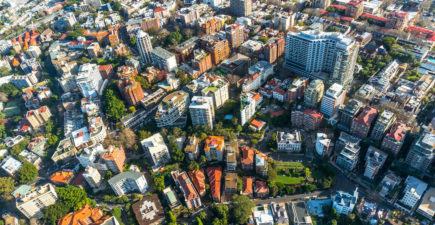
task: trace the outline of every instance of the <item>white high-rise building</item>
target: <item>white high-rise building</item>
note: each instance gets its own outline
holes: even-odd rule
[[[314,30],[297,33],[293,32],[288,32],[286,44],[286,52],[284,66],[297,73],[302,74],[311,78],[316,78],[326,81],[330,84],[337,83],[344,85],[349,85],[353,79],[353,75],[359,48],[359,44],[353,39],[342,34],[334,32],[322,32]]]
[[[213,129],[214,118],[215,116],[214,108],[213,104],[213,100],[211,97],[199,96],[193,96],[191,102],[189,106],[190,115],[191,115],[192,124],[194,127],[198,125],[205,125]]]
[[[249,93],[242,93],[240,97],[241,108],[240,111],[240,122],[242,126],[247,122],[249,121],[251,117],[255,114],[255,104],[256,104],[252,94],[248,92]]]
[[[148,64],[152,63],[151,52],[153,49],[151,42],[150,37],[147,33],[144,32],[140,29],[137,33],[135,37],[136,39],[136,45],[140,55],[142,65],[143,64]]]
[[[153,165],[157,167],[161,166],[170,161],[171,158],[169,152],[168,148],[165,143],[163,137],[160,133],[157,133],[141,141],[141,145],[143,149],[148,155],[148,157],[152,159],[153,163]]]
[[[153,49],[151,53],[151,56],[153,64],[154,65],[160,69],[168,71],[173,71],[177,68],[177,64],[176,60],[175,55],[168,51],[160,47],[156,47],[158,48]]]
[[[399,202],[407,207],[412,209],[415,206],[422,196],[428,185],[424,182],[412,176],[408,176],[405,182],[406,186],[404,190],[404,194],[403,196],[399,201]]]
[[[339,84],[335,83],[325,92],[325,93],[322,100],[320,112],[324,114],[325,116],[329,118],[334,116],[338,111],[339,107],[343,104],[345,97],[345,90],[343,86]]]
[[[93,167],[86,167],[85,171],[83,174],[83,176],[89,185],[93,188],[98,188],[101,184],[102,179],[101,175],[97,169]]]
[[[93,97],[97,97],[99,94],[100,89],[103,83],[103,79],[96,64],[91,64],[87,63],[80,66],[78,75],[76,77],[76,83],[80,90],[82,94],[85,98]]]
[[[42,186],[39,186],[25,194],[25,195],[20,197],[16,202],[16,208],[24,215],[28,218],[42,218],[44,209],[49,206],[55,204],[58,198],[54,185],[48,183]]]

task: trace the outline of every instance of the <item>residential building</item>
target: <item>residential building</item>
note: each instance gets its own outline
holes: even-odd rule
[[[299,201],[295,202],[290,202],[289,205],[289,214],[292,222],[291,224],[298,225],[313,225],[312,219],[308,209],[308,205],[303,201]],[[285,223],[280,223],[283,224],[290,224],[289,222]],[[288,217],[287,220],[288,221]]]
[[[258,132],[262,130],[266,127],[266,122],[259,120],[256,119],[252,120],[249,124],[249,129],[250,129],[255,132]]]
[[[262,60],[260,61],[259,61],[255,64],[250,67],[249,66],[248,73],[251,75],[253,75],[257,73],[259,74],[261,78],[261,82],[264,83],[268,78],[270,76],[274,73],[274,66],[270,63],[266,61]]]
[[[412,168],[417,170],[421,172],[425,172],[429,168],[432,163],[435,156],[435,131],[427,129],[428,130],[424,130],[416,142],[411,148],[406,158],[405,162]]]
[[[345,148],[346,145],[353,145],[358,146],[360,143],[361,139],[359,138],[342,131],[340,134],[339,139],[336,141],[335,146],[335,150],[338,153]]]
[[[104,148],[101,144],[97,144],[92,146],[84,148],[79,155],[76,156],[77,159],[82,167],[86,168],[87,167],[94,167],[100,170],[108,170],[107,166],[102,158],[102,157],[105,153],[106,152]]]
[[[274,219],[271,206],[270,204],[264,204],[256,206],[253,210],[253,219],[252,224],[253,222],[253,225],[255,220],[255,224],[262,225],[273,225],[274,223]]]
[[[378,114],[378,110],[369,106],[365,106],[362,111],[357,117],[353,119],[350,131],[352,134],[358,137],[363,139],[367,137],[371,127],[376,118]]]
[[[118,87],[122,96],[126,100],[129,105],[134,106],[139,102],[145,97],[141,86],[139,82],[136,81],[134,77],[130,77],[128,78],[122,79],[118,81]]]
[[[330,153],[330,147],[333,146],[333,143],[332,143],[330,138],[328,138],[327,134],[323,133],[317,133],[317,140],[316,138],[315,148],[318,155],[323,156],[328,156]]]
[[[165,218],[165,212],[160,202],[159,198],[157,194],[152,194],[154,195],[147,196],[143,196],[143,198],[137,202],[132,205],[132,209],[136,217],[136,219],[139,225],[156,225],[161,224],[164,222]]]
[[[32,72],[25,75],[13,76],[12,75],[10,82],[18,88],[20,89],[28,87],[31,87],[37,84],[38,82],[38,80],[36,76],[36,73]]]
[[[409,130],[409,126],[408,128],[405,124],[399,122],[395,122],[397,123],[391,128],[390,132],[386,134],[381,144],[381,149],[387,150],[392,152],[395,156],[397,156],[401,149],[403,145],[406,136]]]
[[[217,65],[230,56],[230,52],[229,41],[225,39],[220,39],[216,36],[207,35],[201,38],[202,45],[206,50],[206,51],[210,53],[212,58],[212,64]]]
[[[386,110],[381,113],[376,121],[376,122],[371,133],[371,139],[378,141],[382,140],[382,139],[385,135],[385,134],[391,127],[394,123],[396,119],[396,118],[393,112]]]
[[[55,190],[55,186],[49,183],[44,185],[36,187],[36,188],[28,192],[23,196],[16,200],[16,207],[25,217],[29,219],[31,218],[35,218],[39,219],[43,217],[43,210],[47,207],[51,205],[55,204],[58,198],[57,194]]]
[[[320,113],[313,109],[306,109],[303,113],[303,121],[302,119],[303,126],[305,129],[312,130],[316,130],[319,128],[321,123],[323,119],[323,114]]]
[[[397,186],[401,184],[402,179],[391,171],[392,170],[388,170],[386,174],[382,180],[379,185],[380,189],[379,194],[383,197],[394,198],[394,191]]]
[[[266,61],[272,64],[273,63],[277,60],[277,48],[278,48],[276,43],[268,43],[264,48],[264,56]]]
[[[346,4],[345,14],[347,17],[351,17],[355,19],[359,18],[363,12],[364,10],[364,1],[362,0],[352,0],[347,3]]]
[[[354,119],[360,112],[363,107],[363,104],[359,101],[355,99],[351,99],[347,105],[343,108],[339,109],[339,122],[338,127],[343,130],[348,131],[350,131],[352,123]]]
[[[256,110],[256,105],[253,94],[249,92],[247,93],[242,93],[240,96],[240,105],[241,103],[240,112],[240,122],[242,126],[251,119],[251,117],[255,114]]]
[[[192,64],[193,68],[197,69],[199,73],[200,74],[201,74],[211,69],[213,65],[212,62],[211,54],[201,49],[202,50],[195,49],[193,53],[194,57],[192,61]]]
[[[136,35],[135,37],[136,41],[136,46],[140,55],[141,62],[143,65],[150,64],[151,64],[153,60],[152,61],[151,53],[153,49],[151,41],[149,35],[141,30],[139,30]]]
[[[171,186],[169,186],[162,191],[168,204],[171,209],[175,209],[181,207],[181,205],[178,199],[174,190],[172,190]]]
[[[199,148],[200,139],[195,136],[190,136],[187,138],[187,142],[185,147],[184,150],[190,160],[196,160],[198,157],[200,153]]]
[[[279,30],[284,32],[289,30],[290,28],[294,26],[296,17],[296,13],[290,12],[279,12],[281,13],[276,13],[274,16],[274,27]]]
[[[267,156],[259,152],[258,151],[256,155],[255,153],[255,166],[256,174],[258,174],[264,177],[268,176],[267,175],[268,169],[267,160]]]
[[[256,197],[261,198],[267,197],[267,196],[269,193],[269,189],[266,181],[256,180],[255,183],[255,188],[254,192],[256,196]]]
[[[32,163],[38,170],[40,169],[40,165],[42,162],[42,158],[37,155],[34,153],[27,150],[24,150],[20,152],[17,157],[22,161],[24,161]]]
[[[221,200],[221,191],[220,193],[221,188],[222,170],[223,169],[219,166],[214,166],[216,167],[208,167],[206,170],[209,180],[210,188],[212,199],[216,202],[220,202]]]
[[[244,17],[249,16],[252,12],[252,1],[246,0],[231,0],[230,3],[230,9],[233,16],[240,17]]]
[[[339,108],[343,105],[345,99],[346,91],[345,91],[343,86],[339,84],[335,83],[324,93],[322,101],[321,104],[320,112],[324,114],[325,116],[329,118],[334,117],[334,115],[338,113]]]
[[[224,72],[228,74],[232,74],[242,76],[244,76],[247,72],[250,66],[251,58],[242,54],[238,53],[236,53],[231,57],[227,59],[224,60],[217,68]]]
[[[314,8],[327,9],[331,3],[331,1],[329,0],[316,0],[312,2],[313,9]]]
[[[55,163],[62,161],[66,161],[66,160],[71,158],[75,156],[79,151],[74,145],[74,144],[71,137],[68,137],[60,141],[56,149],[51,158]]]
[[[175,55],[168,51],[160,47],[157,47],[151,51],[151,56],[154,67],[155,66],[160,69],[165,70],[170,72],[175,70],[177,68],[177,64],[176,60]]]
[[[75,78],[77,86],[78,86],[80,91],[85,98],[95,97],[99,96],[99,92],[101,87],[103,83],[103,79],[97,65],[95,64],[91,64],[87,63],[87,64],[80,65],[78,74]]]
[[[379,171],[385,163],[388,156],[388,154],[372,146],[370,146],[367,151],[365,158],[365,165],[364,176],[372,180],[373,180]]]
[[[358,54],[359,46],[358,42],[351,38],[335,32],[326,33],[312,30],[314,31],[303,31],[299,33],[289,32],[288,31],[286,45],[286,53],[284,65],[286,67],[295,73],[302,74],[311,78],[320,79],[324,81],[328,81],[328,84],[338,83],[345,86],[351,83],[353,79],[353,75]]]
[[[186,172],[181,172],[177,170],[178,171],[175,171],[171,172],[172,177],[185,198],[185,202],[188,209],[194,209],[200,207],[202,205],[200,197],[196,190],[195,191],[194,185],[188,177]]]
[[[336,164],[340,166],[342,168],[347,171],[351,171],[355,169],[357,164],[358,164],[358,159],[360,150],[360,146],[358,144],[354,143],[348,142],[341,151],[337,158]]]
[[[103,181],[101,175],[97,169],[93,167],[87,167],[86,166],[85,171],[83,174],[84,179],[86,180],[90,187],[95,189],[99,187],[100,186],[102,181]]]
[[[260,75],[257,73],[256,73],[252,75],[247,75],[239,80],[238,83],[239,87],[241,84],[242,90],[242,92],[248,92],[252,90],[255,90],[261,87],[262,84]]]
[[[10,176],[14,177],[18,170],[22,165],[22,163],[11,156],[8,156],[2,160],[0,165],[1,169],[5,172]]]
[[[226,35],[226,37],[229,41],[231,48],[234,48],[232,49],[239,47],[245,40],[245,34],[244,27],[240,24],[238,22],[227,27],[225,31]]]
[[[40,46],[30,46],[27,50],[28,55],[33,58],[37,58],[41,55],[41,51],[39,47]]]
[[[192,126],[194,127],[203,125],[208,127],[211,129],[213,129],[214,118],[215,114],[214,109],[214,105],[212,97],[198,96],[193,96],[190,103],[189,108],[190,116],[191,114]]]
[[[202,197],[204,196],[206,192],[205,181],[205,177],[204,170],[202,169],[196,169],[198,170],[189,171],[188,174],[196,189],[198,194]]]
[[[416,211],[418,213],[430,220],[433,220],[433,218],[435,214],[435,200],[434,202],[435,196],[435,188],[431,187],[429,187],[429,188],[426,192],[419,206]]]
[[[276,136],[277,142],[277,150],[279,151],[296,152],[300,152],[302,149],[302,141],[300,132],[297,130],[295,130],[291,132],[277,132],[277,138]]]
[[[103,212],[98,208],[92,208],[87,204],[80,209],[74,212],[69,213],[66,215],[60,218],[57,223],[59,225],[68,225],[87,224],[98,224],[99,220],[103,217]]]
[[[86,49],[88,53],[90,59],[91,58],[98,58],[102,53],[102,51],[99,44],[97,43],[99,42],[92,42]]]
[[[225,178],[225,195],[228,197],[232,195],[237,193],[238,181],[238,177],[237,173],[226,173]]]
[[[171,160],[168,148],[165,143],[163,137],[160,133],[157,133],[141,141],[141,146],[148,156],[148,157],[152,159],[153,166],[158,167],[163,165],[167,163]]]
[[[405,188],[403,192],[403,196],[398,202],[405,206],[405,207],[409,209],[413,209],[416,205],[419,200],[420,200],[428,185],[424,182],[412,176],[408,176],[406,180],[405,181]]]
[[[207,160],[212,161],[212,160],[223,161],[224,145],[225,147],[224,137],[222,136],[208,136],[205,141],[204,150]]]
[[[235,171],[237,166],[238,145],[238,143],[237,142],[230,142],[228,145],[227,143],[225,148],[226,150],[226,158],[225,156],[226,162],[226,171]]]
[[[189,94],[183,91],[176,91],[171,93],[164,97],[159,105],[155,116],[155,120],[159,128],[164,127],[171,127],[175,126],[184,127],[186,124],[187,118],[186,111],[189,104]]]
[[[255,153],[254,149],[252,149],[247,146],[242,146],[242,157],[241,166],[242,170],[253,170],[254,168],[254,157]]]
[[[25,118],[26,120],[32,128],[33,130],[37,130],[42,126],[49,120],[52,115],[49,108],[47,106],[43,106],[38,109],[27,111]]]
[[[215,110],[223,106],[225,102],[229,99],[229,82],[221,78],[216,78],[214,82],[209,86],[203,89],[201,92],[203,96],[208,96],[213,98],[214,108]]]
[[[122,146],[120,147],[116,147],[111,145],[106,149],[106,153],[102,156],[102,158],[107,166],[108,169],[115,173],[120,173],[123,171],[124,165],[126,159],[125,152]]]
[[[322,98],[324,94],[324,86],[323,81],[319,80],[320,79],[316,79],[312,81],[311,81],[305,90],[304,97],[304,104],[309,107],[316,108],[319,103],[320,103]]]
[[[349,193],[342,191],[336,191],[333,197],[333,203],[332,207],[340,214],[344,214],[347,215],[352,212],[357,202],[359,193],[358,194],[358,189],[357,187],[353,193]]]
[[[385,25],[388,28],[399,30],[403,30],[408,27],[410,20],[410,16],[408,12],[404,11],[395,10],[391,12],[386,16],[387,19]]]
[[[149,186],[143,174],[139,172],[133,171],[127,171],[116,175],[110,179],[109,178],[108,182],[111,187],[113,191],[117,196],[121,196],[132,192],[138,192],[143,194],[147,190]]]
[[[246,195],[251,198],[253,197],[253,191],[254,177],[250,176],[244,176],[242,180],[242,189],[241,193],[242,195]]]

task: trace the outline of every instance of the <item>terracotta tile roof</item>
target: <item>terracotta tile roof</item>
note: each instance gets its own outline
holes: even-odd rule
[[[194,185],[200,196],[201,195],[205,194],[206,189],[205,188],[205,177],[204,170],[202,169],[197,170],[189,171],[188,174]]]
[[[347,5],[358,5],[362,3],[364,1],[362,0],[352,0],[348,2]]]
[[[249,164],[253,164],[254,160],[254,150],[249,148],[250,147],[244,146],[242,148],[243,157],[242,160],[242,164],[249,165]]]
[[[222,168],[223,167],[217,166],[215,167],[210,167],[205,170],[207,170],[207,174],[209,178],[211,194],[213,198],[217,198],[220,202],[220,196],[221,196],[220,192],[221,188]]]
[[[251,121],[250,125],[255,126],[256,128],[260,128],[265,125],[264,124],[262,121],[261,121],[254,119],[255,120]]]
[[[92,208],[88,205],[85,205],[83,208],[77,211],[70,213],[59,219],[58,224],[59,225],[90,225],[102,218],[103,214],[99,208]]]
[[[367,127],[370,127],[371,124],[376,117],[378,113],[378,110],[373,108],[369,106],[365,106],[363,110],[358,116],[357,118],[354,118],[354,121]]]
[[[255,185],[255,193],[268,193],[269,191],[267,184],[265,181],[256,180]]]
[[[243,186],[242,193],[248,195],[252,195],[253,191],[253,179],[254,181],[253,177],[249,176],[250,177],[245,176],[244,178],[243,176]]]
[[[222,136],[210,136],[205,140],[205,144],[204,149],[206,151],[212,150],[210,149],[223,150],[224,137]]]
[[[282,95],[286,94],[285,93],[285,91],[281,89],[278,87],[277,87],[272,91],[277,93],[279,94]]]
[[[50,179],[52,182],[59,183],[67,184],[71,179],[74,175],[74,172],[72,171],[58,171],[60,172],[56,172],[50,176]]]
[[[279,110],[277,111],[271,112],[270,115],[272,117],[279,116],[284,114],[285,110]]]
[[[363,17],[368,18],[376,20],[383,22],[387,21],[387,18],[373,15],[374,14],[364,13],[360,16]]]
[[[347,8],[345,6],[337,5],[333,5],[335,4],[331,5],[330,6],[330,7],[338,9],[344,10]]]
[[[304,112],[304,114],[307,114],[314,118],[319,119],[323,118],[323,114],[313,109],[306,109]]]
[[[253,97],[256,102],[259,100],[260,100],[261,96],[261,94],[260,93],[256,93]]]
[[[406,134],[408,130],[405,124],[399,122],[394,125],[394,126],[390,131],[390,132],[386,134],[386,137],[390,138],[396,141],[402,141]]]

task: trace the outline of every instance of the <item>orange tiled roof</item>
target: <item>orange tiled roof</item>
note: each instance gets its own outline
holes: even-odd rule
[[[378,114],[378,110],[374,108],[367,106],[365,106],[363,110],[358,116],[358,117],[354,119],[354,121],[367,127],[369,127],[377,115]]]
[[[199,195],[203,195],[205,192],[205,177],[203,169],[201,169],[197,170],[189,171],[188,174],[192,181],[195,187],[199,194]]]
[[[268,193],[269,191],[267,185],[268,184],[264,181],[260,181],[258,180],[254,183],[256,184],[255,191],[257,193]]]
[[[247,164],[245,165],[252,164],[254,161],[254,150],[249,148],[250,147],[244,146],[242,148],[243,153],[242,164]]]
[[[221,179],[222,175],[222,168],[219,166],[215,166],[217,167],[210,167],[205,170],[207,170],[207,174],[209,178],[210,186],[211,193],[212,197],[217,198],[220,200]]]
[[[255,119],[249,123],[253,126],[258,127],[256,128],[261,128],[264,124],[264,123],[258,120]]]
[[[92,208],[88,205],[85,205],[84,207],[77,211],[70,213],[59,219],[58,224],[59,225],[89,225],[93,224],[98,221],[104,216],[99,208]]]
[[[223,150],[224,137],[222,136],[210,136],[205,140],[205,144],[204,149],[205,151],[209,151],[211,149]]]
[[[251,195],[253,192],[253,187],[252,189],[253,183],[253,177],[245,177],[247,176],[243,177],[243,188],[242,193],[244,194]]]
[[[60,183],[64,183],[64,184],[68,183],[68,182],[74,175],[73,171],[59,171],[61,172],[56,172],[50,176],[50,180],[53,182]]]

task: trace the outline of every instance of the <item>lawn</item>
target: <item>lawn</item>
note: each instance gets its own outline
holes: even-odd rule
[[[10,117],[22,114],[20,104],[21,99],[15,99],[17,100],[8,101],[3,112],[7,118]]]
[[[302,183],[305,179],[304,177],[292,177],[284,175],[278,175],[277,178],[277,183],[279,183],[291,185],[297,185]]]
[[[290,162],[276,161],[275,163],[277,167],[286,168],[303,168],[305,167],[301,164],[303,163],[295,162]]]

